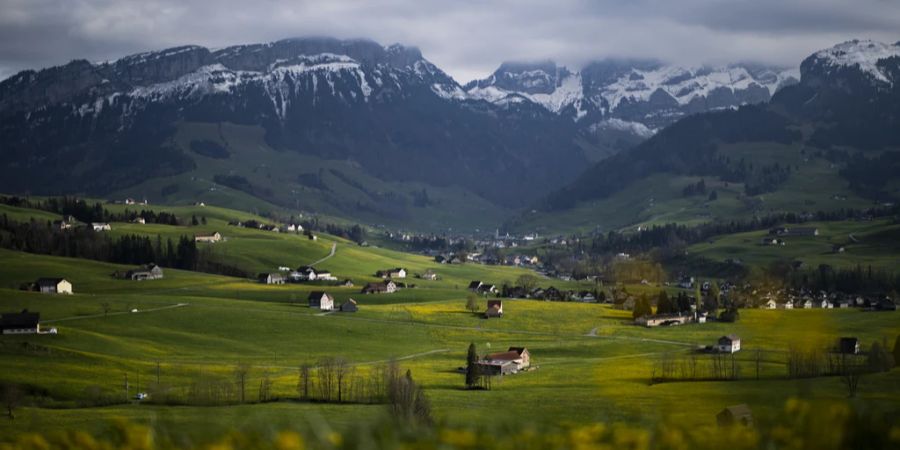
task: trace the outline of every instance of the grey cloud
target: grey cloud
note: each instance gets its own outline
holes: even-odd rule
[[[404,0],[370,1],[353,0],[303,1],[173,0],[120,1],[110,0],[0,0],[0,78],[22,69],[44,67],[82,58],[94,61],[113,59],[132,53],[185,44],[196,44],[215,47],[252,42],[264,42],[292,36],[324,35],[342,38],[368,37],[384,44],[398,42],[419,47],[425,56],[462,82],[491,73],[503,60],[533,60],[549,58],[574,67],[590,60],[606,57],[648,57],[690,64],[747,61],[796,66],[802,58],[814,51],[851,38],[870,38],[893,42],[900,38],[900,2],[883,0],[676,0],[556,0],[552,2],[534,0],[462,1]]]

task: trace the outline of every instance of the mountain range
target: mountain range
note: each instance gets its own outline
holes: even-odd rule
[[[606,176],[608,171],[682,149],[662,145],[680,124],[744,116],[756,110],[821,123],[832,120],[832,127],[817,127],[804,143],[883,147],[897,139],[886,127],[897,119],[867,109],[858,93],[873,85],[872,101],[884,101],[895,112],[896,46],[865,42],[849,43],[811,56],[796,70],[741,64],[716,67],[683,67],[643,60],[603,60],[573,72],[552,62],[503,64],[492,76],[462,86],[424,57],[417,48],[398,45],[384,46],[371,41],[304,38],[212,50],[189,45],[97,64],[82,60],[38,71],[24,71],[0,82],[0,192],[144,197],[154,201],[181,202],[205,200],[245,208],[256,203],[320,212],[362,221],[421,229],[490,228],[507,216],[530,205],[545,211],[564,209],[605,196],[628,181]]]

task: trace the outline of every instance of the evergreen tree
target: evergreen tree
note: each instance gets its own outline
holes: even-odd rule
[[[474,343],[470,343],[467,354],[466,377],[466,386],[469,390],[475,388],[478,384],[480,376],[478,372],[477,361],[478,357],[476,347]]]

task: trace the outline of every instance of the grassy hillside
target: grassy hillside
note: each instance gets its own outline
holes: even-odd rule
[[[174,142],[197,161],[197,169],[175,176],[154,179],[112,194],[121,197],[148,198],[156,202],[191,204],[198,201],[249,211],[288,209],[321,213],[333,216],[352,217],[355,221],[373,224],[384,224],[394,227],[408,227],[413,223],[416,229],[441,231],[454,230],[469,231],[491,229],[509,213],[472,192],[456,187],[433,187],[422,183],[385,180],[368,173],[352,161],[328,160],[292,152],[278,152],[265,143],[264,131],[261,127],[230,124],[186,123],[180,124]],[[248,168],[240,174],[250,183],[252,192],[237,190],[214,181],[215,175],[231,175],[235,165]],[[192,142],[213,142],[225,149],[227,158],[205,156],[191,150]]]
[[[830,211],[845,209],[864,209],[874,206],[871,200],[863,199],[849,188],[847,181],[839,175],[840,167],[822,158],[813,156],[812,152],[797,144],[759,143],[719,144],[717,153],[734,161],[744,159],[760,166],[778,163],[782,166],[792,166],[792,174],[775,191],[756,195],[746,195],[744,184],[723,182],[714,176],[704,177],[657,173],[631,183],[606,198],[580,203],[570,209],[549,212],[536,210],[523,213],[510,223],[511,229],[523,232],[536,231],[545,234],[561,234],[616,230],[625,227],[670,223],[693,224],[718,220],[750,219],[754,216],[776,213]],[[684,188],[701,180],[706,184],[707,194],[716,190],[717,200],[709,200],[708,195],[683,196]]]
[[[768,230],[764,230],[717,237],[711,241],[690,246],[688,252],[718,261],[729,259],[740,259],[745,265],[765,266],[779,260],[798,260],[813,268],[825,264],[835,267],[853,268],[857,266],[894,271],[900,266],[900,225],[886,220],[852,221],[808,223],[803,225],[819,229],[819,236],[784,237],[785,246],[762,245],[760,240],[768,235]],[[844,252],[835,252],[836,248],[843,247]]]
[[[357,288],[329,288],[339,302],[351,297],[359,302],[360,312],[324,314],[305,305],[313,285],[264,286],[249,280],[168,269],[163,280],[137,282],[114,279],[109,274],[129,266],[0,250],[0,311],[40,311],[43,328],[57,327],[59,335],[0,336],[1,381],[24,385],[30,394],[27,404],[17,410],[15,421],[0,420],[0,436],[9,440],[24,432],[78,429],[101,434],[109,431],[109,419],[122,418],[152,426],[154,430],[203,442],[233,429],[262,431],[306,424],[314,428],[324,423],[340,432],[385,415],[380,405],[297,402],[298,367],[329,357],[345,357],[362,377],[394,358],[423,385],[439,421],[463,425],[488,422],[495,426],[630,421],[645,426],[673,420],[688,426],[709,426],[722,406],[748,402],[760,421],[778,414],[786,397],[800,395],[825,406],[846,396],[839,379],[830,377],[799,381],[786,379],[785,356],[790,345],[820,348],[840,336],[858,336],[866,347],[876,340],[892,340],[898,335],[897,313],[866,313],[854,310],[741,311],[741,321],[653,330],[631,325],[630,314],[605,305],[517,300],[504,301],[504,318],[487,320],[465,309],[466,286],[471,278],[499,283],[529,272],[522,269],[472,264],[441,266],[424,257],[355,244],[322,234],[315,242],[300,236],[229,227],[224,222],[243,213],[217,208],[178,207],[170,210],[207,217],[206,226],[179,227],[114,223],[112,234],[139,233],[173,236],[219,230],[227,241],[209,246],[216,257],[253,270],[272,270],[282,264],[295,266],[322,258],[336,245],[334,256],[318,265],[357,282]],[[649,385],[650,374],[662,355],[685,355],[694,346],[712,344],[718,336],[731,333],[744,337],[744,351],[736,356],[744,379],[737,381],[678,382]],[[490,391],[463,391],[463,376],[456,372],[472,342],[481,354],[521,345],[530,349],[536,370],[498,379]],[[130,395],[159,385],[182,397],[201,385],[235,386],[235,367],[248,364],[249,404],[225,406],[164,406],[125,401],[124,384],[127,375]],[[375,269],[403,266],[415,273],[432,267],[441,277],[440,281],[406,280],[419,286],[389,295],[359,295],[358,285],[373,278]],[[875,411],[889,411],[900,399],[900,370],[865,376],[856,401]],[[74,282],[75,295],[57,296],[17,290],[19,284],[44,276],[62,276]],[[257,403],[259,383],[268,376],[275,402]],[[851,229],[822,226],[822,239],[831,239]],[[755,380],[755,348],[765,353],[760,380]],[[868,236],[862,227],[851,230],[864,243]],[[577,283],[548,282],[562,288],[578,288]]]

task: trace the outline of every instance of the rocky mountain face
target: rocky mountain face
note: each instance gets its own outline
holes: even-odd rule
[[[573,72],[550,61],[531,64],[505,63],[488,78],[468,83],[464,88],[469,96],[502,105],[527,101],[542,105],[548,110],[577,122],[582,128],[601,133],[610,130],[624,131],[642,139],[688,115],[707,111],[734,108],[741,105],[765,102],[779,89],[797,82],[797,70],[747,65],[738,65],[715,67],[685,67],[644,60],[604,60],[588,64],[579,71]]]
[[[773,167],[752,169],[753,159],[744,155],[732,158],[718,150],[722,144],[770,143],[784,145],[796,145],[806,154],[819,154],[841,168],[841,174],[853,189],[863,196],[881,199],[894,195],[884,191],[900,168],[900,82],[900,46],[869,41],[849,41],[811,55],[800,64],[800,82],[777,90],[771,101],[732,110],[704,113],[685,118],[661,131],[643,143],[593,166],[570,185],[550,195],[540,206],[546,211],[566,210],[579,203],[606,198],[651,175],[659,173],[714,177],[730,182],[761,185],[757,192],[773,189],[790,177],[790,170],[772,178]],[[733,92],[753,98],[756,83],[745,77],[746,90]],[[695,92],[685,91],[681,104],[689,105],[703,98]],[[779,85],[779,76],[770,73],[768,88]],[[750,74],[746,69],[738,68],[737,73]],[[622,79],[614,75],[607,78]]]
[[[421,56],[418,49],[396,45],[385,47],[366,40],[292,39],[270,43],[236,46],[214,51],[193,45],[140,54],[101,64],[78,61],[45,70],[22,72],[0,83],[0,160],[3,164],[0,192],[81,192],[101,194],[152,178],[191,171],[198,159],[173,143],[172,135],[179,122],[230,123],[263,127],[266,144],[278,150],[311,155],[322,159],[350,161],[385,181],[417,181],[439,186],[460,185],[495,203],[514,206],[578,174],[587,163],[583,148],[574,144],[575,126],[542,108],[523,107],[512,110],[469,100],[453,79]],[[247,168],[233,167],[235,174]]]

